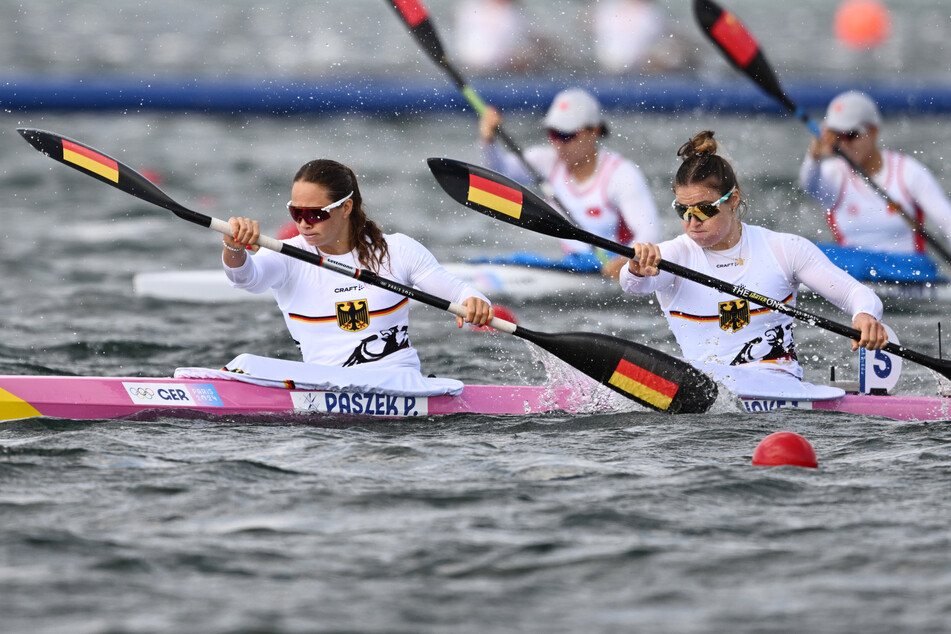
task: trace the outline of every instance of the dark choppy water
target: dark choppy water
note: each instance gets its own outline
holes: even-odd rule
[[[948,521],[949,435],[945,424],[900,424],[835,416],[798,414],[755,418],[729,416],[665,419],[644,415],[530,419],[456,418],[340,429],[161,421],[149,424],[40,421],[4,424],[2,432],[2,606],[4,631],[133,632],[493,631],[840,632],[946,631],[949,615]],[[820,470],[750,468],[750,452],[761,437],[783,427],[809,435],[819,452]]]
[[[947,423],[898,423],[870,417],[804,412],[742,415],[725,399],[711,415],[671,418],[645,412],[534,417],[457,416],[443,419],[318,427],[177,419],[150,422],[35,420],[0,423],[0,632],[631,632],[944,632],[951,621],[950,499],[951,433]],[[130,281],[134,272],[214,267],[220,254],[217,236],[90,179],[34,152],[14,131],[19,125],[50,129],[87,142],[138,169],[159,173],[165,190],[185,205],[221,217],[240,212],[278,227],[293,170],[317,154],[353,164],[374,214],[388,230],[413,234],[445,261],[518,248],[555,249],[551,242],[468,212],[442,195],[424,167],[428,155],[477,161],[474,121],[462,115],[368,119],[358,115],[317,118],[227,118],[125,114],[100,115],[0,115],[0,190],[4,195],[0,257],[0,372],[10,374],[160,375],[188,365],[218,366],[241,352],[294,356],[281,319],[269,305],[194,305],[135,298]],[[750,220],[824,239],[821,214],[791,186],[808,134],[790,119],[687,116],[668,118],[612,114],[613,145],[643,164],[662,210],[667,203],[676,146],[701,128],[714,128],[725,143],[751,199]],[[413,336],[427,371],[475,382],[545,381],[538,353],[519,339],[457,330],[445,314],[421,305],[413,310]],[[551,332],[579,329],[611,333],[673,351],[673,341],[653,306],[642,302],[554,298],[510,305],[526,327]],[[888,145],[918,154],[950,187],[943,118],[889,120],[884,135]],[[798,432],[814,443],[819,470],[752,468],[750,458],[760,439],[780,429]],[[822,381],[833,363],[847,376],[856,366],[844,340],[802,324],[796,331],[809,380]],[[936,326],[947,306],[919,305],[888,315],[905,344],[936,356]],[[88,35],[75,8],[48,20],[19,4],[20,26]],[[918,395],[935,392],[929,372],[907,364],[899,389]],[[539,138],[530,116],[510,119],[512,135],[527,142]],[[51,12],[62,3],[40,2],[35,11]],[[186,5],[172,1],[169,17]]]
[[[0,423],[0,631],[88,632],[531,631],[942,631],[951,618],[951,561],[948,539],[951,431],[946,423],[901,424],[867,417],[801,412],[749,417],[722,403],[713,415],[672,418],[649,413],[499,418],[475,416],[334,428],[166,419],[148,423],[39,420]],[[165,189],[180,202],[222,217],[241,210],[278,226],[292,169],[316,152],[330,154],[358,166],[367,198],[386,227],[415,234],[444,259],[507,249],[537,239],[458,208],[434,190],[421,159],[432,154],[478,159],[468,142],[473,126],[465,117],[417,120],[164,118],[67,116],[3,119],[0,134],[0,186],[6,194],[3,225],[0,372],[162,375],[184,365],[218,366],[242,351],[293,356],[294,350],[276,311],[266,304],[202,306],[133,298],[130,278],[135,271],[214,266],[219,255],[216,236],[76,173],[34,152],[11,130],[24,124],[58,130],[165,177]],[[805,234],[818,232],[818,215],[788,184],[802,141],[799,129],[784,120],[703,120],[732,139],[760,222],[795,222]],[[531,346],[515,338],[456,330],[447,315],[421,305],[414,310],[414,337],[428,371],[476,382],[546,380]],[[526,326],[549,332],[580,329],[614,333],[673,351],[667,330],[650,304],[607,300],[603,304],[555,299],[511,305]],[[666,201],[670,148],[701,121],[617,118],[618,133],[644,154],[659,200]],[[751,468],[751,454],[762,437],[779,430],[797,431],[813,441],[822,467],[818,470]],[[826,378],[829,364],[855,367],[844,340],[800,325],[800,346],[814,381]],[[936,355],[935,328],[945,308],[927,305],[889,317],[906,344]],[[894,123],[931,156],[933,120]],[[901,388],[921,395],[935,390],[927,371],[908,365]],[[796,155],[770,151],[787,143]]]

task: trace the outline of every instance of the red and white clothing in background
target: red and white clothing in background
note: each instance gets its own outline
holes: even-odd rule
[[[837,243],[843,246],[892,253],[921,253],[925,251],[925,241],[915,233],[909,223],[897,211],[890,209],[884,198],[878,193],[840,157],[831,157],[818,161],[807,155],[800,169],[799,182],[804,191],[818,200],[826,207],[829,224]],[[906,213],[927,228],[936,228],[939,234],[951,241],[951,203],[933,174],[917,160],[907,155],[889,150],[882,150],[883,166],[872,178]]]
[[[598,150],[596,168],[593,175],[583,182],[578,182],[569,174],[567,165],[558,158],[557,150],[551,145],[529,147],[524,153],[526,161],[551,184],[553,193],[573,222],[586,231],[626,245],[635,242],[657,242],[660,236],[660,226],[656,206],[643,172],[632,162],[617,153],[603,149]],[[487,167],[528,186],[534,186],[532,178],[516,156],[503,150],[497,142],[482,145],[484,161]],[[575,241],[562,240],[565,253],[580,253],[592,251],[591,246]]]

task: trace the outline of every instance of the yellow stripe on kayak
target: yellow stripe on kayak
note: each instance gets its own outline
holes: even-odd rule
[[[0,387],[0,420],[9,420],[41,416],[40,412],[27,402],[20,398],[5,390]]]

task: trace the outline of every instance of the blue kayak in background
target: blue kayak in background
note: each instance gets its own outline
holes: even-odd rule
[[[464,262],[448,262],[442,264],[448,271],[492,298],[502,297],[512,300],[527,300],[554,297],[623,296],[617,281],[600,275],[602,260],[594,253],[569,254],[560,258],[527,251],[474,258]],[[951,302],[951,286],[933,261],[923,254],[898,254],[864,251],[827,244],[819,244],[820,249],[835,263],[875,291],[884,300],[886,310],[915,310],[924,302]],[[270,293],[252,294],[230,287],[221,269],[142,272],[133,277],[134,294],[162,299],[193,302],[274,301]]]
[[[816,244],[831,261],[861,282],[934,283],[947,283],[948,279],[941,274],[936,263],[923,253],[902,254],[866,250],[832,244]],[[597,253],[571,253],[557,259],[538,253],[524,251],[508,254],[473,258],[468,261],[473,264],[488,264],[520,266],[578,273],[599,273],[604,263]]]
[[[567,254],[560,258],[554,258],[537,253],[529,252],[518,252],[510,254],[479,257],[470,259],[468,263],[475,264],[509,265],[590,274],[600,274],[604,262],[597,254],[589,252]]]
[[[832,244],[816,244],[832,262],[861,282],[925,283],[944,284],[949,280],[941,274],[936,263],[925,254],[921,253],[905,254],[866,250]]]

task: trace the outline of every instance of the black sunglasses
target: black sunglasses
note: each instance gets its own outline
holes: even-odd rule
[[[330,211],[344,204],[353,195],[352,191],[341,199],[324,207],[305,207],[295,206],[290,202],[287,203],[287,207],[294,222],[298,223],[303,219],[309,224],[313,225],[326,220],[330,217]]]
[[[675,199],[672,203],[673,208],[679,217],[685,221],[689,221],[689,216],[694,215],[698,220],[703,221],[717,215],[721,211],[720,206],[728,200],[734,192],[736,187],[734,186],[718,200],[711,203],[700,203],[693,205],[687,205],[680,203]]]
[[[553,129],[548,129],[547,132],[550,141],[557,142],[567,143],[575,139],[582,130],[578,130],[570,133],[566,133]]]
[[[848,130],[850,131],[838,132],[836,134],[836,141],[839,142],[849,141],[853,141],[864,135],[864,131],[860,130]]]

